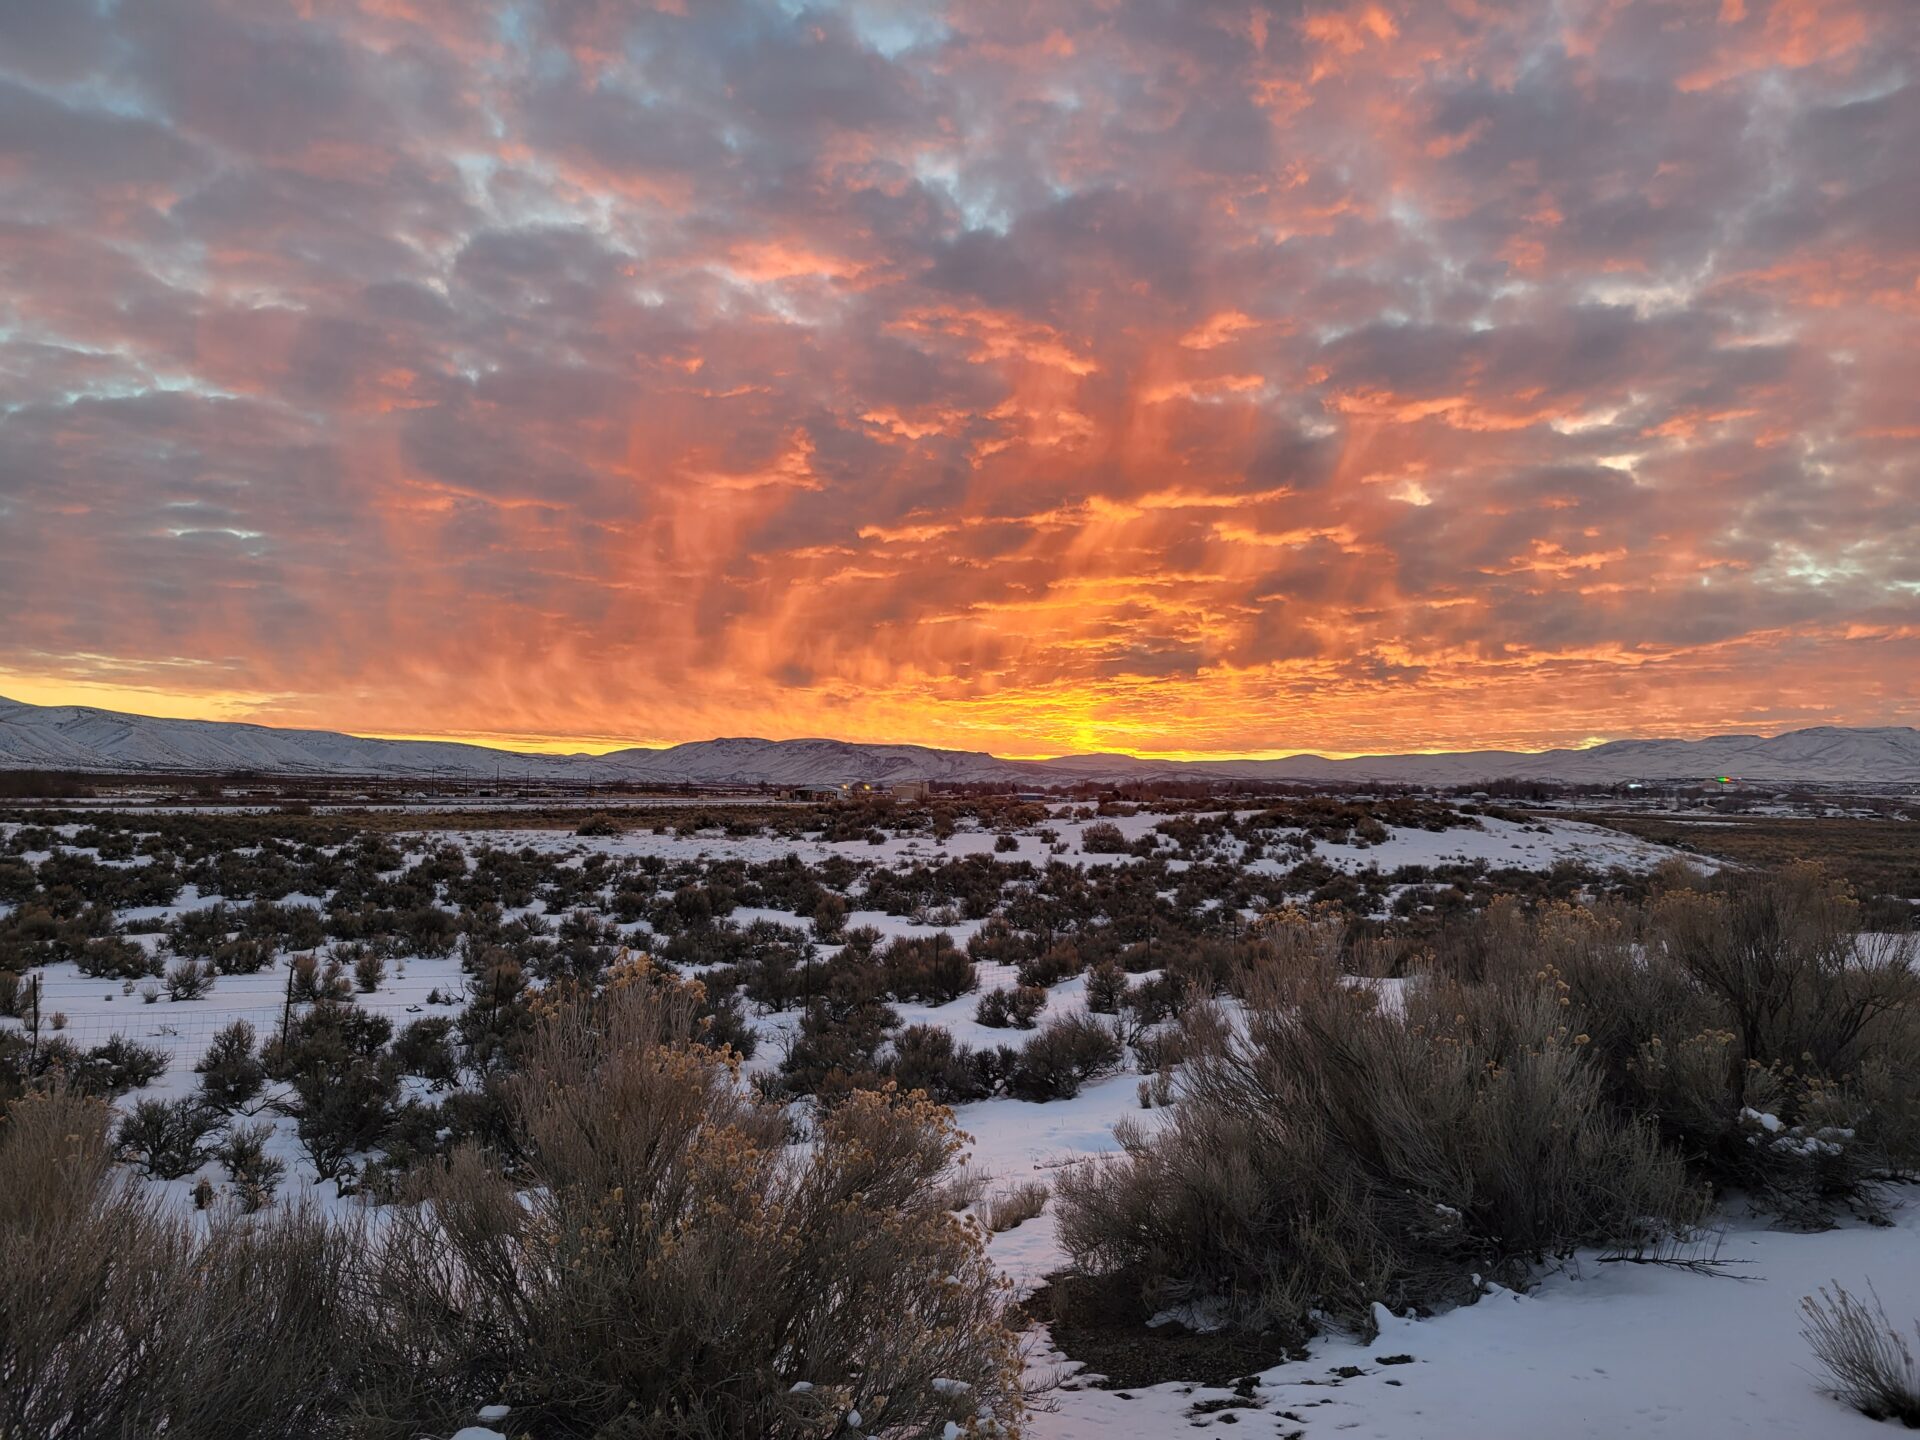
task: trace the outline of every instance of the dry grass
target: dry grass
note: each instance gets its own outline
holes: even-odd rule
[[[1582,814],[1579,818],[1665,845],[1678,846],[1750,866],[1773,867],[1809,860],[1822,863],[1864,895],[1886,894],[1920,899],[1920,822],[1880,819],[1715,815],[1711,824],[1636,814]]]
[[[950,1211],[963,1211],[979,1203],[987,1193],[992,1178],[985,1173],[964,1167],[956,1169],[943,1188],[941,1204]]]
[[[996,1192],[986,1200],[983,1215],[988,1230],[994,1234],[1009,1231],[1042,1213],[1050,1195],[1050,1189],[1044,1182],[1030,1181],[1011,1186]]]
[[[1831,1394],[1874,1420],[1896,1419],[1909,1428],[1920,1428],[1920,1370],[1913,1348],[1890,1319],[1870,1283],[1871,1307],[1835,1283],[1831,1291],[1823,1287],[1818,1296],[1802,1299],[1804,1321],[1802,1333],[1831,1378]]]

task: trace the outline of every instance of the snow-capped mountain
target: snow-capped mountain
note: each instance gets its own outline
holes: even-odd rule
[[[1473,783],[1506,778],[1580,783],[1707,778],[1718,774],[1765,782],[1920,784],[1920,729],[1816,727],[1773,736],[1734,735],[1698,740],[1625,740],[1581,750],[1388,755],[1336,760],[1306,754],[1285,759],[1178,762],[1113,755],[1073,756],[1037,761],[1006,760],[981,752],[810,739],[724,738],[655,750],[635,748],[598,756],[525,754],[450,742],[380,740],[324,731],[283,729],[243,723],[163,719],[81,707],[41,707],[0,699],[0,768],[124,772],[385,776],[471,780],[620,781],[708,784],[886,782],[917,780],[1040,785],[1159,778]]]
[[[1787,732],[1776,736],[1730,735],[1695,740],[1641,739],[1617,741],[1583,749],[1558,749],[1539,752],[1496,751],[1370,756],[1339,760],[1304,755],[1280,761],[1213,762],[1206,768],[1235,776],[1339,781],[1361,779],[1426,784],[1459,784],[1505,779],[1607,784],[1633,781],[1696,780],[1722,776],[1757,782],[1835,784],[1920,784],[1920,731],[1912,727],[1853,728],[1826,726]]]

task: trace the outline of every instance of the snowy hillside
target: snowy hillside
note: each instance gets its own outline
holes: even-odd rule
[[[1306,755],[1278,761],[1218,762],[1206,768],[1247,777],[1345,780],[1366,779],[1429,783],[1468,783],[1498,778],[1583,783],[1612,783],[1637,780],[1692,780],[1724,775],[1747,780],[1816,783],[1883,782],[1920,784],[1920,731],[1910,727],[1849,728],[1828,726],[1792,731],[1777,736],[1731,735],[1692,741],[1669,739],[1621,740],[1585,749],[1561,749],[1538,752],[1489,751],[1364,757],[1334,761]]]
[[[923,780],[964,782],[995,781],[1057,783],[1042,767],[1029,763],[1004,761],[983,752],[942,750],[910,745],[864,745],[825,739],[775,741],[753,738],[726,738],[685,744],[661,751],[627,750],[602,757],[625,777],[674,783],[758,783],[789,784]]]
[[[0,699],[0,767],[120,771],[225,772],[247,770],[281,774],[337,774],[493,778],[503,761],[516,777],[568,778],[576,772],[568,766],[586,757],[511,756],[481,747],[449,743],[372,740],[331,732],[281,729],[241,723],[163,719],[81,707],[38,707]]]
[[[47,768],[92,771],[217,772],[358,775],[478,780],[622,781],[711,784],[885,782],[917,780],[1045,785],[1163,778],[1474,783],[1506,778],[1577,783],[1700,779],[1719,774],[1772,783],[1920,783],[1920,732],[1908,726],[1861,729],[1818,727],[1771,737],[1736,735],[1693,741],[1658,739],[1618,741],[1585,750],[1389,755],[1333,760],[1307,754],[1286,759],[1178,762],[1113,755],[1074,756],[1038,761],[1010,761],[981,752],[827,740],[714,739],[657,750],[635,748],[602,755],[531,755],[456,743],[368,739],[332,732],[282,729],[242,723],[161,719],[81,707],[41,707],[0,699],[0,768]]]

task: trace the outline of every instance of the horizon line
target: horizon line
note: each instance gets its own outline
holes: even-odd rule
[[[772,744],[819,742],[878,748],[898,746],[951,753],[979,753],[1007,763],[1043,763],[1108,756],[1180,764],[1218,764],[1312,758],[1336,763],[1369,758],[1431,757],[1493,753],[1536,756],[1561,751],[1577,753],[1624,741],[1699,743],[1705,739],[1739,737],[1771,739],[1809,729],[1834,728],[1851,730],[1914,729],[1910,726],[1838,726],[1826,722],[1771,731],[1721,731],[1698,737],[1661,735],[1588,736],[1579,743],[1541,746],[1484,744],[1469,748],[1422,747],[1400,750],[1346,750],[1268,747],[1237,751],[1104,748],[1099,750],[1008,753],[915,740],[851,740],[828,735],[766,736],[706,736],[699,739],[656,743],[613,737],[579,737],[472,731],[414,732],[281,724],[234,716],[166,715],[74,702],[48,704],[0,695],[0,701],[33,709],[77,709],[149,720],[249,726],[281,732],[307,731],[381,742],[451,744],[494,753],[504,758],[598,758],[625,751],[660,753],[684,746],[728,739],[746,739]]]
[[[1442,748],[1421,748],[1396,751],[1262,748],[1240,751],[1102,749],[1083,751],[1000,752],[917,740],[853,740],[818,734],[772,737],[760,735],[710,735],[688,740],[658,742],[612,737],[577,737],[470,731],[412,732],[277,723],[236,716],[166,715],[80,702],[40,703],[0,694],[0,702],[40,709],[78,709],[155,721],[248,726],[277,731],[334,734],[356,739],[416,743],[456,744],[512,757],[565,758],[571,756],[599,757],[631,750],[660,753],[683,746],[742,738],[774,744],[819,742],[871,747],[907,747],[953,753],[979,753],[1001,761],[1033,763],[1111,755],[1140,760],[1160,760],[1172,763],[1206,763],[1313,758],[1336,761],[1387,756],[1431,756],[1474,752]],[[1556,750],[1586,750],[1612,741],[1608,738],[1592,738],[1578,745],[1520,746],[1484,746],[1482,750],[1519,754],[1544,754]]]

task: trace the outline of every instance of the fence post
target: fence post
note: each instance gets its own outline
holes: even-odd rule
[[[37,1066],[37,1052],[41,1026],[41,978],[38,974],[29,976],[28,985],[31,993],[32,1007],[32,1018],[30,1028],[30,1046],[27,1072],[29,1077],[34,1074]]]

